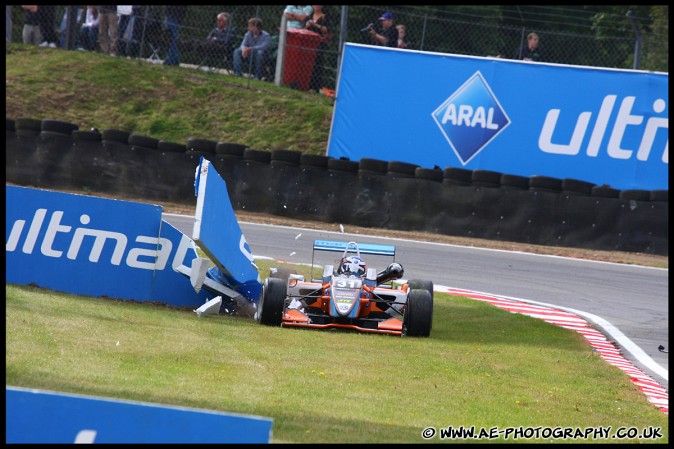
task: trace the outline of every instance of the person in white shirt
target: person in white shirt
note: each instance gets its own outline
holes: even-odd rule
[[[98,11],[96,7],[88,4],[86,11],[86,15],[85,20],[80,29],[80,45],[79,49],[93,51],[97,50],[99,27]]]

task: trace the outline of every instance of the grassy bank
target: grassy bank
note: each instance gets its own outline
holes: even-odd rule
[[[63,120],[77,124],[82,129],[99,128],[115,128],[182,144],[190,137],[245,144],[252,148],[267,149],[283,148],[318,154],[325,154],[332,115],[332,100],[322,95],[302,92],[268,83],[181,67],[169,67],[91,52],[72,51],[11,44],[6,59],[6,117],[15,119],[20,117]]]

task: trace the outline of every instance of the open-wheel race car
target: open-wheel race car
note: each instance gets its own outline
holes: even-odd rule
[[[332,328],[354,329],[362,332],[379,333],[403,336],[414,336],[429,337],[432,326],[433,304],[433,281],[417,280],[393,282],[402,278],[404,271],[400,263],[395,262],[395,247],[390,245],[364,244],[359,245],[355,242],[346,242],[315,240],[313,246],[311,280],[305,280],[303,275],[291,274],[285,279],[270,276],[264,282],[254,319],[263,324],[273,326],[327,329]],[[313,279],[315,251],[343,252],[338,266],[325,265],[320,279]],[[376,268],[368,268],[360,254],[367,254],[392,257],[392,262],[379,273]]]

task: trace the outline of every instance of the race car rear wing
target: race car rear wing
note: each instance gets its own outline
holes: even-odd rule
[[[362,254],[366,254],[380,256],[391,256],[395,262],[395,246],[390,245],[370,244],[365,243],[361,244],[353,242],[329,241],[325,240],[315,240],[313,245],[311,269],[312,277],[313,279],[314,257],[316,251],[342,252],[345,257],[348,252],[354,253],[359,256]]]
[[[313,248],[314,251],[318,250],[329,251],[344,252],[347,248],[355,252],[359,251],[361,254],[367,254],[387,256],[391,256],[395,258],[395,246],[390,245],[368,244],[357,244],[354,242],[329,241],[323,240],[315,240]]]

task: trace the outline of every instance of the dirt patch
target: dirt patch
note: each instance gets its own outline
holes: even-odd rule
[[[234,212],[239,221],[339,232],[342,225],[344,231],[353,234],[370,235],[449,244],[471,247],[476,247],[552,255],[618,263],[642,265],[663,268],[668,268],[668,257],[641,253],[633,253],[547,246],[472,238],[445,235],[426,232],[404,231],[363,227],[307,220],[300,220],[263,213],[251,212],[238,210]],[[190,206],[185,204],[166,202],[154,202],[136,198],[124,198],[98,193],[92,193],[70,190],[59,190],[59,191],[161,205],[164,212],[188,215],[194,215],[196,203]]]

